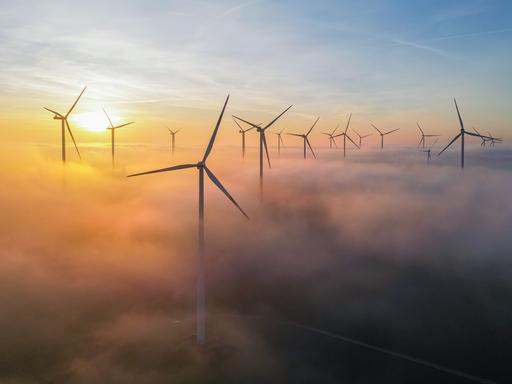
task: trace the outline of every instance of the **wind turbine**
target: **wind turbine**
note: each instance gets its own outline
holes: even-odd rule
[[[181,132],[181,128],[175,131],[172,130],[166,126],[171,137],[171,149],[172,157],[174,157],[175,147],[175,136],[180,130]]]
[[[245,158],[245,134],[249,131],[255,128],[251,126],[251,127],[244,130],[241,125],[237,122],[237,120],[233,118],[233,120],[237,125],[239,128],[239,132],[242,136],[242,157]]]
[[[281,146],[282,144],[284,148],[284,142],[282,136],[283,133],[285,129],[284,127],[280,132],[272,132],[277,136],[278,140],[278,156],[280,156]]]
[[[334,136],[334,138],[337,137],[343,136],[343,154],[345,158],[346,156],[346,141],[347,137],[359,150],[361,148],[348,136],[347,131],[348,130],[351,119],[352,113],[351,113],[348,120],[345,131],[341,134]]]
[[[456,109],[460,126],[460,133],[452,139],[449,143],[442,151],[438,153],[438,157],[440,155],[458,139],[460,138],[461,140],[461,167],[463,170],[464,166],[464,137],[466,134],[472,136],[488,139],[492,139],[489,137],[485,136],[466,131],[464,128],[463,120],[462,120],[458,106],[455,98],[454,97],[454,102]]]
[[[502,139],[500,138],[495,138],[490,134],[492,133],[488,132],[491,139],[491,141],[490,146],[494,147],[496,143],[498,143],[502,142]]]
[[[372,135],[373,134],[369,134],[361,136],[358,132],[353,129],[352,130],[358,135],[359,139],[359,148],[362,148],[362,139],[368,137]]]
[[[427,154],[427,165],[429,165],[431,157],[431,150],[433,146],[437,143],[438,139],[437,138],[434,142],[427,150],[423,149],[422,148],[422,152],[428,153]]]
[[[308,136],[311,132],[317,123],[320,117],[318,117],[312,126],[308,131],[306,134],[299,134],[289,133],[286,135],[291,135],[299,137],[302,137],[304,142],[303,144],[304,152],[304,159],[306,159],[306,145],[310,147],[309,148],[314,158],[316,159],[316,156],[311,145],[309,141]]]
[[[249,122],[239,117],[233,115],[234,118],[243,122],[250,125],[255,128],[259,134],[259,167],[260,173],[259,171],[260,181],[260,199],[262,199],[263,193],[263,150],[265,150],[266,155],[268,162],[269,168],[271,168],[270,162],[270,158],[266,141],[265,132],[272,125],[294,105],[291,105],[287,108],[280,114],[264,127],[259,126]]]
[[[383,133],[378,129],[375,125],[371,124],[372,127],[376,129],[381,136],[381,149],[383,149],[384,141],[384,136],[396,131],[400,129],[399,128]]]
[[[54,114],[53,120],[61,120],[61,135],[62,157],[62,162],[65,163],[66,161],[66,154],[65,132],[66,127],[70,136],[71,137],[78,155],[81,160],[81,156],[77,146],[73,135],[71,130],[67,119],[74,108],[87,87],[85,86],[73,104],[65,115],[50,109],[44,106],[44,109]]]
[[[219,180],[207,166],[206,163],[211,151],[227,104],[229,99],[229,94],[225,102],[203,157],[200,161],[194,164],[183,164],[166,168],[129,175],[128,177],[192,168],[197,168],[199,175],[199,214],[198,237],[198,250],[196,311],[196,341],[198,345],[203,345],[205,341],[205,264],[204,260],[205,248],[204,213],[204,172],[209,178],[216,185],[248,220],[248,216],[235,200],[224,187]]]
[[[487,140],[488,141],[492,141],[489,139],[485,138],[479,133],[477,129],[473,127],[472,129],[474,130],[481,139],[482,140],[481,145],[483,148],[484,146],[485,148]]]
[[[131,122],[116,126],[115,127],[105,109],[103,107],[103,110],[111,126],[106,129],[111,130],[111,149],[112,163],[112,167],[114,167],[115,163],[114,157],[115,139],[115,130],[122,127],[135,123],[133,121]]]
[[[418,122],[416,123],[420,131],[421,137],[420,141],[417,147],[419,148],[422,144],[423,150],[425,147],[425,138],[428,137],[438,137],[441,135],[433,134],[425,134]]]
[[[336,131],[339,127],[339,123],[331,133],[326,132],[322,132],[323,135],[327,135],[329,138],[329,148],[332,149],[333,143],[336,148],[338,148],[337,147],[334,136],[333,136]]]

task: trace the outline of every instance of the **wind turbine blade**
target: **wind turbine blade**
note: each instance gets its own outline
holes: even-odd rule
[[[249,128],[242,132],[244,132],[244,133],[249,131],[255,128],[253,127],[251,127]]]
[[[424,135],[424,133],[418,122],[417,121],[417,125],[422,135]]]
[[[365,138],[370,136],[373,134],[366,134],[368,135],[361,136],[361,138]]]
[[[440,155],[449,147],[463,134],[459,133],[442,151],[438,153],[438,157]]]
[[[248,215],[245,212],[236,201],[229,193],[215,175],[205,166],[204,169],[206,172],[211,181],[223,192],[226,196],[239,210],[247,219],[249,219]]]
[[[133,174],[128,175],[127,177],[131,177],[149,174],[178,170],[190,168],[196,168],[198,164],[183,164],[181,165],[173,166],[155,170],[144,172]]]
[[[326,133],[322,132],[321,134],[329,136],[332,136],[332,134],[328,133]]]
[[[71,107],[65,116],[67,118],[74,108],[78,102],[85,90],[86,90],[87,86],[86,85],[80,94]]]
[[[350,137],[351,136],[346,135],[347,138],[359,149],[360,149],[359,145],[354,142]]]
[[[370,125],[379,132],[379,134],[383,135],[382,134],[382,132],[374,125],[372,124]]]
[[[299,137],[303,137],[303,135],[301,134],[290,133],[286,133],[286,135],[290,135]]]
[[[309,148],[315,159],[316,159],[316,156],[310,143],[307,137],[304,138],[306,142],[309,147]]]
[[[290,109],[293,105],[291,105],[287,108],[273,120],[266,126],[262,129],[265,130],[275,123],[280,117]]]
[[[284,147],[284,141],[280,133],[278,137],[279,139],[279,140]]]
[[[332,131],[331,135],[335,135],[334,134],[338,128],[339,128],[340,124],[337,124],[337,125],[333,131]]]
[[[417,147],[419,148],[422,144],[424,140],[424,137],[423,134],[419,142]]]
[[[383,134],[386,135],[387,135],[394,132],[399,130],[401,128],[397,128],[397,129],[392,130],[385,133]]]
[[[42,107],[46,110],[55,114],[56,115],[60,116],[60,117],[64,118],[65,117],[61,114],[55,111],[45,107]]]
[[[262,132],[262,138],[264,147],[266,154],[266,155],[268,162],[269,168],[271,168],[271,166],[269,154],[268,148],[266,140],[265,132]]]
[[[244,122],[245,123],[252,126],[254,128],[260,128],[259,125],[256,125],[241,118],[234,115],[232,115],[233,118]]]
[[[243,131],[243,128],[242,127],[234,117],[232,116],[233,121],[234,121],[241,131]]]
[[[64,119],[65,123],[67,127],[67,129],[72,139],[74,145],[78,155],[81,161],[81,156],[75,140],[71,130],[68,122],[67,119]]]
[[[333,138],[334,138],[346,135],[345,133],[340,133],[342,134],[334,135]]]
[[[473,131],[474,130],[480,137],[481,135],[476,128],[472,127]]]
[[[319,121],[320,117],[318,117],[311,128],[309,130],[306,134],[307,137],[311,132],[317,123]]]
[[[457,112],[460,125],[462,130],[464,130],[464,127],[462,119],[460,113],[457,103],[455,98],[454,97],[454,101],[456,108]]]
[[[352,129],[358,136],[359,138],[363,138],[362,137],[356,130]]]
[[[104,108],[102,108],[111,126],[111,128],[114,128],[114,126],[109,116]]]
[[[135,122],[130,122],[117,126],[111,128],[115,129],[120,128],[134,123]]]
[[[429,149],[430,152],[430,148],[431,150],[438,141],[438,139],[436,139],[431,145]]]
[[[346,128],[344,132],[345,133],[346,133],[349,127],[349,126],[351,119],[352,113],[350,113],[349,118],[347,123]]]
[[[482,139],[493,140],[493,138],[488,136],[478,134],[478,135],[474,133],[467,131],[463,132],[471,136],[482,138]]]
[[[221,122],[230,96],[228,95],[225,102],[220,115],[218,119],[217,123],[210,139],[210,141],[206,150],[202,161],[205,162],[207,159],[211,151]]]
[[[438,137],[442,135],[432,134],[423,135],[426,137]]]
[[[339,148],[338,147],[336,143],[334,136],[332,139],[333,145],[334,143],[335,148]]]

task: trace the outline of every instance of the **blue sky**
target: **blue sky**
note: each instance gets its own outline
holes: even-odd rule
[[[251,1],[116,1],[112,2],[34,1],[4,1],[0,14],[0,73],[3,126],[52,99],[51,105],[67,104],[85,83],[90,86],[80,108],[96,109],[100,103],[114,106],[119,114],[126,114],[151,123],[162,120],[178,123],[191,113],[195,116],[217,110],[225,93],[232,93],[232,109],[265,118],[292,102],[296,106],[290,124],[319,115],[328,121],[343,120],[350,111],[366,123],[372,121],[391,126],[412,126],[417,119],[445,131],[455,129],[451,99],[457,96],[466,117],[476,126],[507,136],[512,84],[511,74],[512,4],[507,1],[260,1]]]

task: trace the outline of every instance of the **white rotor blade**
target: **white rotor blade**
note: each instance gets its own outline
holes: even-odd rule
[[[265,130],[275,123],[280,117],[290,109],[293,105],[291,105],[287,108],[273,120],[266,126],[262,129]]]
[[[320,117],[318,117],[311,128],[309,130],[306,134],[307,137],[313,129],[317,123],[319,121]]]
[[[265,153],[266,151],[266,155],[268,162],[269,168],[271,168],[270,158],[267,144],[266,140],[265,131],[261,132],[261,137],[263,142]]]
[[[85,90],[86,90],[87,86],[85,86],[80,94],[71,107],[65,116],[66,117],[70,116],[69,115],[72,111],[78,102]]]
[[[309,147],[309,148],[315,159],[316,159],[316,156],[310,143],[307,137],[304,138],[306,142]]]
[[[114,128],[114,126],[109,116],[104,108],[102,108],[111,126],[111,128]]]
[[[61,114],[55,111],[45,107],[42,107],[46,110],[55,114],[56,115],[61,116],[59,117],[63,118],[65,117]]]
[[[78,155],[81,161],[81,156],[75,140],[71,130],[68,122],[67,119],[64,119],[65,123],[67,127],[67,129],[72,139],[74,145]]]
[[[372,124],[370,125],[379,132],[379,134],[383,135],[382,134],[382,132],[374,125]]]

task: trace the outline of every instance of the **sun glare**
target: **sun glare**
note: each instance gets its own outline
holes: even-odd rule
[[[99,112],[89,112],[72,115],[70,118],[70,120],[76,123],[79,128],[84,129],[89,131],[98,132],[105,131],[108,126],[110,125],[106,117],[103,113]],[[109,114],[110,118],[115,125],[119,122],[119,118],[115,115]]]

